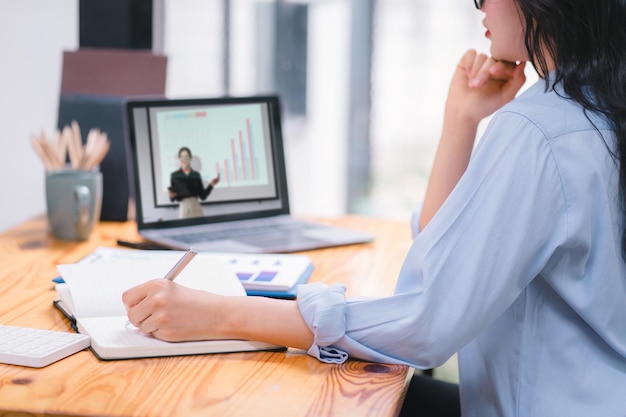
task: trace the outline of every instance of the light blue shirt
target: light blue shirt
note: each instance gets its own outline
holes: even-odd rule
[[[489,417],[626,416],[626,266],[620,255],[622,217],[618,200],[618,169],[607,147],[614,148],[614,137],[605,120],[591,115],[592,124],[578,105],[549,90],[541,80],[502,109],[493,118],[473,154],[468,169],[439,211],[416,237],[406,257],[393,297],[364,300],[346,300],[343,286],[315,284],[301,286],[298,293],[299,308],[316,338],[309,353],[325,361],[343,361],[347,355],[372,361],[407,364],[420,368],[437,367],[457,351],[463,416]]]

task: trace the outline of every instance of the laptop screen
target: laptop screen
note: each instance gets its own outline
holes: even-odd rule
[[[195,99],[128,99],[125,104],[129,169],[132,176],[131,187],[135,201],[137,223],[140,228],[154,228],[219,222],[289,213],[279,103],[277,96],[254,96]]]

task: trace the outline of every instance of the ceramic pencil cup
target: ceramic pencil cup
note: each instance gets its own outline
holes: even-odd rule
[[[71,170],[47,172],[45,182],[48,224],[54,237],[61,240],[72,241],[83,241],[88,239],[100,217],[102,202],[102,173],[97,171]]]

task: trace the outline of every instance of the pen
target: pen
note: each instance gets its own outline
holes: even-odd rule
[[[192,248],[185,252],[185,253],[169,271],[163,278],[172,281],[177,277],[195,256],[198,252]],[[130,323],[129,319],[126,323],[127,327]]]
[[[197,253],[193,248],[190,248],[182,257],[163,278],[168,280],[173,281],[182,271],[189,263]]]

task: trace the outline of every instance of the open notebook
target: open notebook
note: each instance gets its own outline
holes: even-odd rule
[[[201,251],[274,253],[289,252],[372,241],[373,236],[357,231],[293,218],[290,212],[278,96],[254,96],[194,99],[130,98],[125,103],[125,127],[127,135],[127,157],[132,178],[131,191],[135,201],[138,232],[146,239],[175,249],[186,249],[192,246]],[[219,174],[219,182],[205,199],[199,198],[187,176],[180,175],[178,153],[183,146],[192,152],[191,168],[200,175],[204,187]],[[192,218],[181,210],[181,206],[189,203],[200,208]],[[182,197],[187,197],[187,201],[171,200],[170,190]]]
[[[245,351],[285,349],[282,347],[262,342],[239,340],[216,340],[169,343],[144,334],[131,325],[127,325],[127,317],[125,308],[122,302],[122,293],[129,288],[156,277],[161,277],[176,263],[179,253],[173,256],[163,255],[162,259],[126,260],[91,263],[85,262],[73,264],[58,265],[57,268],[65,283],[55,285],[59,300],[55,300],[55,306],[69,317],[77,331],[90,337],[92,350],[97,357],[104,360]],[[232,270],[211,255],[201,253],[195,257],[176,279],[177,283],[189,287],[204,290],[223,295],[246,296],[244,288]]]

